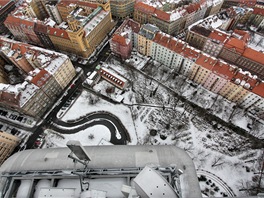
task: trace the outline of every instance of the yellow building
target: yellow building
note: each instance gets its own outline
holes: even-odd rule
[[[114,26],[110,10],[110,1],[102,2],[96,2],[76,1],[72,3],[68,1],[62,0],[58,5],[58,9],[62,18],[65,22],[55,27],[48,27],[49,30],[48,33],[51,40],[54,45],[58,50],[76,54],[85,58],[88,58],[95,50],[111,30]]]
[[[239,102],[241,101],[248,95],[249,91],[245,89],[241,86],[238,85],[232,82],[227,82],[224,87],[220,90],[219,94],[224,97],[228,100],[234,102]]]
[[[72,63],[69,58],[65,55],[66,56],[63,56],[61,60],[63,62],[59,63],[59,66],[55,65],[51,66],[45,69],[52,74],[55,79],[62,89],[64,89],[70,82],[74,77],[76,75],[76,71]]]
[[[18,144],[19,144],[20,140],[19,138],[12,135],[8,133],[1,131],[0,132],[0,165],[8,158]]]
[[[134,45],[136,49],[137,47],[137,51],[142,54],[147,56],[151,56],[152,42],[154,41],[152,41],[155,35],[159,30],[156,26],[149,24],[145,24],[144,26],[143,24],[137,35],[135,32]]]

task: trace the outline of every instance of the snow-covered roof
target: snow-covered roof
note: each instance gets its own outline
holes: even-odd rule
[[[40,83],[41,82],[35,82],[39,84],[36,87],[32,81],[36,75],[38,75],[41,71],[47,78],[51,75],[45,74],[44,69],[45,67],[45,71],[48,71],[52,76],[56,72],[65,61],[68,57],[66,55],[62,54],[49,50],[21,43],[1,37],[1,42],[6,42],[3,44],[11,44],[9,45],[4,45],[1,49],[6,51],[7,55],[11,57],[16,51],[16,50],[28,59],[28,63],[32,63],[30,59],[34,57],[35,60],[37,60],[40,68],[36,68],[35,69],[36,65],[32,65],[33,68],[35,68],[34,71],[30,71],[24,82],[19,84],[13,85],[8,85],[0,84],[0,91],[2,90],[13,95],[15,97],[20,94],[19,101],[19,107],[23,107],[39,89],[38,86],[42,86],[44,82]],[[17,43],[19,47],[20,46],[24,46],[23,50],[28,50],[21,53],[20,48],[16,49],[10,49],[13,43]]]
[[[95,16],[86,23],[84,27],[85,35],[86,36],[88,36],[97,25],[109,14],[109,11],[105,11],[101,9],[99,12],[100,13],[95,13],[94,14]],[[97,10],[93,11],[95,12]],[[92,12],[91,16],[93,14]],[[90,17],[90,16],[91,15],[87,16]],[[100,8],[99,6],[98,8]]]
[[[199,198],[201,197],[201,193],[194,165],[192,160],[185,151],[174,146],[140,146],[116,145],[110,146],[86,146],[84,147],[92,161],[89,162],[88,168],[92,169],[101,168],[113,168],[117,169],[139,167],[144,167],[151,164],[158,167],[167,167],[173,165],[178,169],[181,169],[183,173],[180,176],[180,186],[182,198],[188,198],[192,197]],[[70,151],[68,148],[58,148],[54,149],[41,149],[27,150],[16,153],[5,161],[0,168],[0,175],[7,174],[11,174],[15,172],[30,172],[34,171],[37,177],[37,171],[57,171],[66,172],[70,170],[83,169],[83,165],[78,163],[74,165],[72,159],[68,158]]]

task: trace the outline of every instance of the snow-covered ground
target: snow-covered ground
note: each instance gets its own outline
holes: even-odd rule
[[[104,100],[88,91],[84,90],[79,97],[62,118],[63,121],[70,121],[93,112],[100,111],[106,111],[116,115],[128,130],[132,141],[127,144],[175,145],[187,151],[192,158],[198,171],[200,179],[202,174],[206,177],[206,181],[201,181],[201,190],[208,195],[215,196],[234,195],[242,195],[245,191],[238,191],[246,185],[254,183],[255,173],[259,170],[258,159],[262,151],[259,149],[249,149],[253,146],[251,141],[228,128],[208,121],[194,109],[190,106],[178,100],[173,93],[169,91],[162,86],[152,78],[147,78],[142,74],[134,70],[129,68],[112,58],[109,61],[109,69],[122,75],[130,81],[128,88],[123,92],[115,87],[114,93],[106,93],[106,89],[114,85],[102,80],[94,86],[94,90],[109,97],[113,98],[120,94],[124,99],[122,104],[114,104]],[[232,107],[234,106],[224,99],[200,87],[194,87],[184,81],[183,77],[177,77],[172,81],[169,70],[168,72],[157,63],[153,63],[151,73],[155,79],[177,92],[182,94],[192,101],[197,101],[198,105],[204,108],[211,109],[214,114],[226,121],[231,117],[232,122],[248,130],[247,123],[252,123],[252,119]],[[51,131],[46,131],[47,134],[45,147],[55,147],[64,146],[69,139],[79,139],[83,145],[92,145],[101,144],[102,140],[106,143],[110,138],[110,133],[107,128],[99,125],[87,129],[71,135],[64,135]],[[260,122],[257,127],[254,130],[257,137],[263,138],[264,127]],[[127,62],[136,64],[136,61],[143,61],[142,56],[135,60]],[[162,68],[165,72],[158,72]],[[145,64],[148,60],[144,59]],[[156,64],[158,68],[154,68]],[[156,76],[152,73],[156,72]],[[239,120],[238,116],[242,116]]]

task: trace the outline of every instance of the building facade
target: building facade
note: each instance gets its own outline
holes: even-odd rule
[[[45,0],[31,0],[29,4],[30,4],[30,6],[34,12],[36,16],[39,20],[43,20],[49,17],[48,13],[45,6]]]
[[[255,26],[258,31],[262,31],[263,33],[264,25],[264,6],[258,6],[254,7],[253,13],[251,15],[249,19],[250,22],[249,23],[254,26]]]
[[[10,156],[17,145],[19,144],[20,140],[19,138],[3,131],[0,131],[0,165],[2,165],[5,160]]]
[[[116,55],[121,57],[122,59],[126,59],[130,57],[133,45],[133,32],[138,33],[140,28],[140,24],[131,19],[126,19],[122,24],[114,33],[111,39],[109,40],[110,46],[111,51]]]
[[[99,75],[104,79],[114,85],[120,89],[123,89],[127,87],[128,83],[128,81],[126,79],[119,75],[111,71],[106,68],[102,67],[102,68],[99,69],[101,70],[98,70]]]
[[[10,13],[16,8],[15,1],[11,0],[6,0],[8,1],[0,1],[0,32],[1,34],[5,34],[9,33],[9,32],[8,28],[5,27],[4,22],[9,14]]]
[[[133,16],[135,1],[136,0],[110,0],[110,2],[111,12],[113,16],[118,18],[120,19],[124,19],[124,18]]]
[[[45,4],[46,8],[47,11],[49,15],[52,19],[53,20],[58,24],[62,23],[62,19],[58,9],[57,6],[51,3],[47,3],[49,4]]]

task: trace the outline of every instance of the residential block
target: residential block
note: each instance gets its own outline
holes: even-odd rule
[[[15,83],[9,84],[8,82],[4,83],[0,83],[0,105],[5,108],[14,110],[18,112],[32,116],[38,119],[51,107],[57,98],[67,86],[75,76],[76,72],[69,58],[65,55],[52,51],[22,43],[1,37],[0,38],[0,47],[1,51],[0,55],[5,62],[4,64],[11,64],[20,72],[16,74],[16,78],[22,77],[23,81],[19,83]]]

